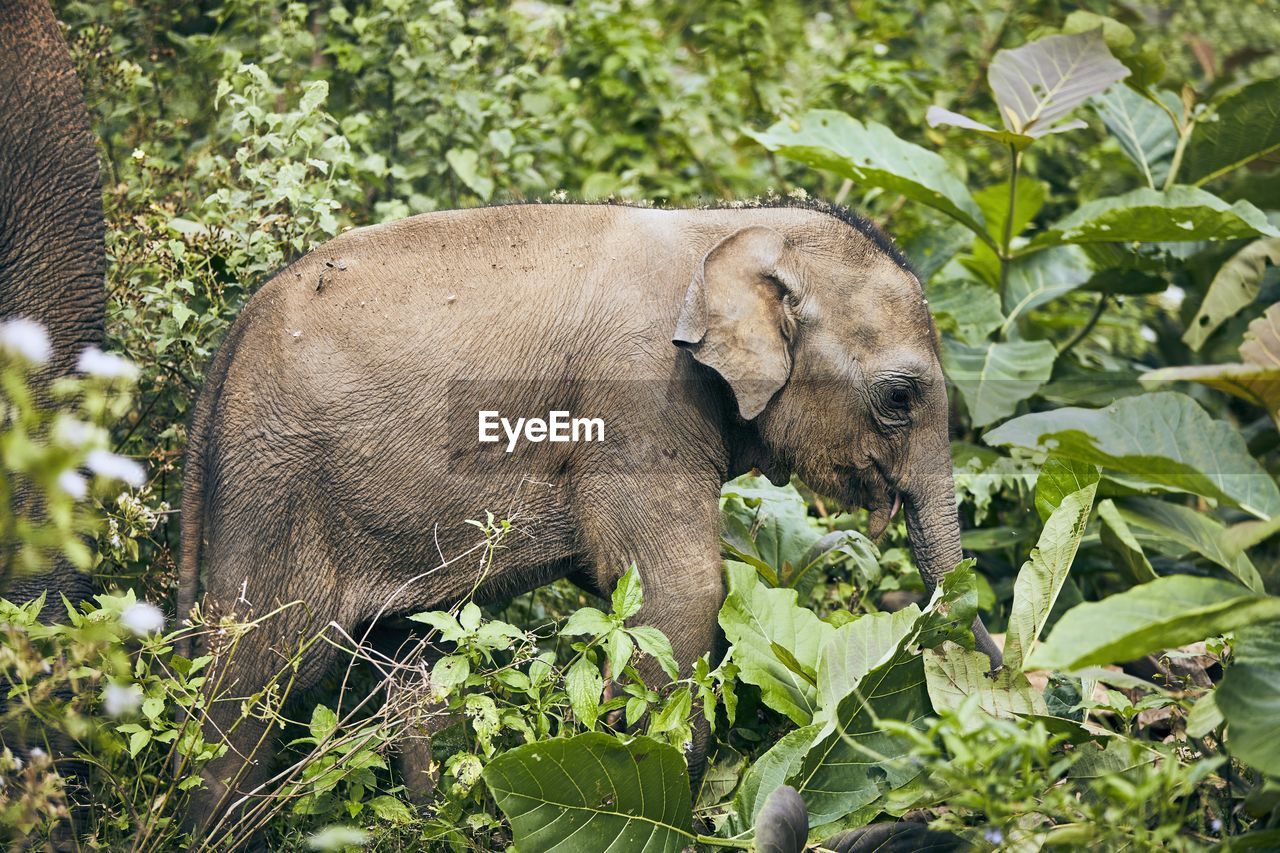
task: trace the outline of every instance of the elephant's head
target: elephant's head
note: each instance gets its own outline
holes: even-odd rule
[[[901,501],[915,557],[931,595],[941,576],[962,559],[950,453],[948,401],[935,332],[922,287],[903,256],[871,226],[812,211],[799,219],[805,226],[746,227],[725,238],[707,253],[687,292],[673,341],[722,377],[733,392],[741,419],[755,424],[767,463],[762,466],[776,483],[795,472],[815,491],[870,511],[873,537],[883,531]],[[980,648],[998,665],[1000,655],[981,623],[974,623]]]

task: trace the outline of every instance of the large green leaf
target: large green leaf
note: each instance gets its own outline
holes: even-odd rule
[[[1016,577],[1004,649],[1005,667],[1020,672],[1025,657],[1039,638],[1073,562],[1092,509],[1097,486],[1095,481],[1065,496],[1047,519],[1036,546]]]
[[[1163,368],[1143,374],[1140,378],[1144,383],[1158,383],[1172,381],[1193,381],[1242,398],[1264,409],[1280,430],[1280,304],[1270,306],[1264,315],[1251,322],[1239,351],[1242,363],[1214,365],[1203,365]]]
[[[1232,755],[1271,776],[1280,777],[1280,741],[1276,725],[1280,718],[1280,622],[1274,622],[1250,626],[1237,631],[1233,647],[1233,661],[1215,692],[1216,704],[1228,724],[1227,745]]]
[[[990,660],[984,653],[966,649],[947,641],[939,649],[924,651],[924,665],[928,692],[935,711],[956,710],[967,701],[976,701],[981,709],[994,717],[1005,717],[1048,714],[1048,710],[1043,697],[1030,683],[1024,672],[1004,666],[992,676],[990,672]]]
[[[1084,285],[1092,278],[1092,265],[1083,251],[1076,246],[1063,246],[1017,258],[1009,263],[1003,296],[1004,328],[1006,333],[1021,316]]]
[[[694,843],[688,774],[683,757],[673,747],[646,737],[623,738],[602,733],[588,733],[569,738],[558,738],[520,746],[499,755],[484,768],[483,778],[511,826],[515,845],[525,853],[544,851],[595,853],[605,849],[675,853]]]
[[[1280,598],[1255,594],[1232,582],[1182,575],[1161,578],[1098,601],[1077,605],[1060,618],[1045,642],[1037,648],[1025,665],[1027,669],[1075,670],[1094,665],[1114,664],[1198,641],[1253,624],[1280,619]]]
[[[964,399],[974,426],[985,426],[1013,414],[1018,403],[1034,394],[1050,377],[1057,352],[1053,345],[1046,341],[993,342],[978,346],[970,346],[945,338],[942,359],[948,377]]]
[[[1176,186],[1165,192],[1142,188],[1120,195],[1108,196],[1086,203],[1036,236],[1029,245],[1034,248],[1068,243],[1153,242],[1173,242],[1280,236],[1261,211],[1245,200],[1230,204],[1207,192],[1193,187]]]
[[[988,71],[988,78],[1006,128],[1013,132],[1036,136],[1056,131],[1054,125],[1087,99],[1129,75],[1129,71],[1113,57],[1105,42],[1101,28],[1086,32],[1046,37],[1012,50],[1001,50],[995,56]]]
[[[823,536],[824,530],[808,513],[808,506],[793,485],[775,486],[761,475],[745,475],[725,484],[721,494],[722,542],[727,552],[734,557],[754,565],[776,586],[786,585],[792,573],[801,568],[810,549]]]
[[[932,207],[955,219],[988,240],[981,212],[963,182],[938,154],[899,138],[889,128],[874,122],[863,123],[845,113],[829,110],[813,110],[796,119],[781,121],[762,132],[744,130],[746,134],[770,150],[807,165],[835,173],[864,185],[881,187]]]
[[[1125,572],[1134,583],[1144,583],[1154,580],[1157,576],[1142,547],[1127,525],[1113,501],[1104,499],[1097,504],[1097,513],[1101,525],[1099,533],[1101,543],[1106,551],[1110,554],[1113,565],[1118,569]]]
[[[1262,581],[1255,567],[1248,557],[1233,546],[1227,537],[1228,528],[1209,516],[1188,507],[1157,499],[1132,497],[1115,499],[1114,504],[1121,519],[1129,525],[1146,529],[1197,552],[1228,571],[1250,589],[1259,593],[1264,591]]]
[[[1280,148],[1280,78],[1271,78],[1247,85],[1225,97],[1208,117],[1200,119],[1186,148],[1183,159],[1182,177],[1198,185]]]
[[[831,709],[860,682],[863,677],[902,641],[920,616],[920,611],[914,604],[895,612],[882,612],[865,614],[842,626],[826,641],[821,651],[817,673],[820,709]]]
[[[941,331],[952,333],[960,342],[979,347],[1005,321],[1000,306],[1000,297],[994,289],[979,281],[960,278],[947,278],[931,284],[927,291],[929,307]]]
[[[719,622],[732,646],[731,657],[738,667],[741,680],[759,687],[764,704],[790,717],[797,725],[808,725],[818,707],[816,683],[793,668],[796,662],[809,670],[817,670],[820,649],[835,630],[807,609],[797,605],[797,591],[788,589],[771,589],[760,582],[757,571],[749,564],[727,560],[728,594],[719,614]]]
[[[920,771],[920,766],[908,760],[911,741],[882,731],[877,722],[882,717],[915,724],[930,710],[922,658],[916,647],[933,648],[950,639],[972,646],[970,627],[977,611],[976,582],[970,562],[945,575],[931,605],[889,655],[867,673],[834,708],[794,775],[788,780],[801,794],[809,809],[811,826],[820,826],[839,819],[911,781]]]
[[[1280,488],[1249,452],[1240,434],[1228,423],[1213,420],[1194,400],[1182,394],[1163,392],[1124,398],[1103,409],[1066,408],[1020,416],[983,435],[989,445],[1052,449],[1055,454],[1132,474],[1159,485],[1210,497],[1245,509],[1263,519],[1280,513]]]
[[[1178,132],[1169,114],[1156,103],[1127,86],[1115,86],[1092,102],[1108,131],[1138,168],[1149,186],[1154,189],[1163,185],[1177,144]],[[1161,90],[1154,95],[1177,116],[1183,107],[1176,93]]]
[[[1224,263],[1212,280],[1208,291],[1197,312],[1184,333],[1183,340],[1191,349],[1198,351],[1211,334],[1225,321],[1253,302],[1259,294],[1267,266],[1280,266],[1280,238],[1269,238],[1251,242]]]
[[[1039,471],[1035,480],[1035,497],[1034,501],[1038,514],[1042,521],[1047,521],[1067,496],[1091,486],[1096,486],[1100,478],[1098,466],[1052,455],[1045,460]]]
[[[798,769],[803,758],[810,748],[821,727],[815,724],[790,731],[754,762],[744,775],[734,800],[734,812],[730,819],[731,829],[739,836],[750,833],[768,796]]]

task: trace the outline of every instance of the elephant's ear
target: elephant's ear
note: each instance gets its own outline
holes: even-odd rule
[[[792,263],[796,251],[777,230],[749,226],[725,238],[708,253],[689,286],[672,342],[690,353],[699,362],[715,370],[731,386],[743,419],[754,419],[788,380],[792,363],[790,341],[793,325],[785,300],[795,295],[797,282]]]

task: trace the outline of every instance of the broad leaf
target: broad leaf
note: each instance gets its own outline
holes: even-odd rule
[[[820,649],[836,629],[797,604],[796,590],[770,588],[761,583],[755,568],[736,561],[726,561],[729,591],[719,615],[719,622],[732,646],[731,657],[738,667],[741,680],[759,687],[765,704],[789,717],[798,725],[808,725],[818,707],[816,686],[794,670],[774,651],[778,647],[785,648],[796,661],[812,670],[816,668]]]
[[[1267,624],[1259,624],[1237,630],[1233,646],[1233,661],[1214,694],[1217,707],[1228,724],[1227,745],[1232,755],[1268,775],[1280,777],[1280,740],[1277,736],[1277,722],[1280,718],[1280,621]]]
[[[1165,192],[1142,188],[1121,195],[1104,197],[1086,203],[1036,236],[1029,245],[1034,248],[1070,243],[1084,244],[1098,242],[1177,242],[1245,238],[1280,235],[1260,210],[1245,200],[1230,204],[1204,190],[1183,186],[1176,186]]]
[[[924,662],[928,693],[935,711],[955,710],[975,695],[979,707],[991,716],[1008,718],[1017,715],[1044,715],[1048,713],[1044,698],[1030,683],[1023,671],[1009,668],[1008,663],[992,676],[989,658],[984,653],[966,649],[948,641],[938,649],[924,651]]]
[[[930,285],[927,291],[929,307],[940,330],[951,333],[961,342],[978,347],[998,328],[1005,322],[1000,307],[1000,297],[994,289],[979,281],[959,278],[947,278]]]
[[[1103,409],[1065,408],[1018,417],[986,433],[983,439],[990,445],[1049,449],[1058,455],[1138,476],[1156,484],[1210,497],[1245,509],[1263,519],[1280,513],[1280,488],[1249,452],[1241,435],[1228,423],[1213,420],[1194,400],[1182,394],[1163,392],[1123,398]]]
[[[1157,499],[1132,497],[1115,499],[1114,503],[1120,518],[1129,525],[1144,528],[1200,554],[1228,571],[1250,589],[1261,594],[1264,590],[1262,581],[1254,565],[1247,556],[1234,548],[1227,537],[1228,528],[1209,516],[1188,507]]]
[[[865,614],[838,628],[822,647],[817,674],[820,709],[833,708],[875,666],[902,641],[920,616],[920,611],[914,604],[895,612],[882,612]]]
[[[1100,534],[1101,544],[1111,557],[1113,565],[1125,572],[1134,583],[1146,583],[1155,579],[1157,575],[1139,543],[1120,514],[1113,501],[1105,500],[1098,503],[1096,512],[1101,523]]]
[[[1047,199],[1048,189],[1044,182],[1025,176],[1016,183],[1011,230],[1012,235],[1021,234],[1043,207]],[[1010,208],[1009,187],[1008,180],[982,188],[973,194],[986,220],[989,235],[997,241],[1002,238]]]
[[[1046,37],[1012,50],[1001,50],[995,56],[988,71],[988,78],[1006,128],[1012,132],[1038,136],[1057,131],[1055,124],[1087,99],[1102,92],[1114,83],[1128,76],[1130,72],[1113,57],[1105,42],[1101,28],[1088,32]]]
[[[1053,345],[1046,341],[995,342],[979,346],[968,346],[946,338],[944,342],[942,360],[948,377],[964,399],[974,426],[985,426],[1013,414],[1018,403],[1034,394],[1050,377],[1057,352]]]
[[[755,565],[773,586],[787,586],[791,573],[803,567],[806,556],[815,543],[823,536],[823,529],[808,513],[808,506],[793,485],[775,486],[762,476],[747,475],[726,483],[721,492],[721,516],[723,545],[730,556]]]
[[[930,127],[951,126],[973,131],[1006,145],[1011,145],[1020,150],[1025,148],[1035,141],[1036,135],[998,129],[955,112],[932,104],[927,110],[925,116],[926,122]],[[1046,133],[1053,133],[1076,129],[1087,126],[1082,122],[1072,121],[1046,131]]]
[[[1127,86],[1116,86],[1092,101],[1108,131],[1138,168],[1149,186],[1154,189],[1163,185],[1177,144],[1178,132],[1169,114],[1155,103]],[[1182,105],[1176,94],[1166,91],[1154,93],[1176,116],[1182,111]]]
[[[973,640],[969,628],[976,614],[976,583],[971,564],[963,564],[944,576],[933,602],[889,655],[863,677],[856,687],[835,706],[797,770],[787,781],[801,793],[809,809],[811,825],[821,827],[877,800],[880,796],[911,781],[920,771],[920,765],[908,760],[911,741],[882,731],[877,722],[882,717],[915,724],[930,708],[921,654],[916,651],[917,647],[933,648],[950,639],[970,646]]]
[[[738,834],[750,833],[767,797],[798,769],[803,758],[810,748],[821,727],[817,724],[790,731],[754,762],[744,775],[734,800],[734,810],[730,820],[731,828]]]
[[[515,845],[525,853],[544,851],[595,853],[606,848],[675,853],[694,843],[688,774],[683,757],[675,748],[646,737],[622,738],[601,733],[588,733],[569,738],[558,738],[520,746],[498,755],[484,768],[483,777],[496,802],[510,822]]]
[[[1096,485],[1100,478],[1099,468],[1095,465],[1050,455],[1044,462],[1035,481],[1035,506],[1042,521],[1046,521],[1061,504],[1067,496],[1086,488]]]
[[[1079,604],[1061,617],[1044,643],[1037,648],[1025,665],[1027,669],[1075,670],[1090,666],[1123,662],[1218,635],[1249,625],[1280,619],[1280,598],[1255,594],[1232,582],[1182,575],[1161,578],[1099,601]]]
[[[1097,486],[1095,481],[1065,496],[1046,521],[1036,546],[1016,577],[1004,649],[1004,663],[1009,670],[1020,671],[1025,657],[1039,638],[1073,562],[1092,509]]]
[[[1263,316],[1251,322],[1239,351],[1243,363],[1163,368],[1143,374],[1140,378],[1144,383],[1158,383],[1172,381],[1193,381],[1242,398],[1264,409],[1280,430],[1280,304],[1270,306]]]
[[[1280,265],[1280,238],[1269,238],[1251,242],[1223,264],[1214,277],[1203,301],[1183,336],[1183,341],[1192,349],[1198,351],[1211,334],[1224,322],[1252,303],[1260,292],[1267,267]]]
[[[479,155],[474,149],[464,148],[462,149],[451,149],[446,152],[445,159],[463,183],[484,201],[488,201],[494,189],[494,182],[492,178],[480,172]]]
[[[1025,314],[1084,285],[1092,278],[1092,265],[1083,251],[1074,246],[1062,246],[1014,259],[1008,266],[1003,301],[1003,309],[1005,317],[1004,334]]]
[[[840,111],[813,110],[794,120],[778,122],[764,132],[743,131],[770,150],[807,165],[835,173],[864,185],[881,187],[932,207],[957,220],[985,238],[985,227],[980,210],[962,181],[938,154],[899,138],[888,128],[874,122],[864,123]]]
[[[1184,154],[1181,177],[1199,185],[1280,148],[1280,77],[1259,81],[1241,88],[1223,99],[1209,116],[1199,120]]]

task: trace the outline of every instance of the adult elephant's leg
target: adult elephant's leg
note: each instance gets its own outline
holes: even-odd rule
[[[270,780],[275,770],[277,715],[307,696],[336,663],[337,645],[320,637],[332,622],[352,621],[339,602],[361,600],[360,589],[346,588],[342,597],[334,587],[342,564],[328,546],[324,526],[295,517],[278,523],[272,533],[239,533],[235,546],[220,548],[216,539],[210,542],[205,601],[206,613],[215,616],[234,613],[240,623],[253,623],[248,629],[228,628],[220,637],[216,629],[211,643],[216,656],[205,685],[208,708],[201,725],[206,742],[228,744],[225,754],[207,764],[202,773],[204,785],[193,798],[188,824],[204,839],[220,844],[235,840],[248,844],[268,812],[262,801],[274,793]]]
[[[628,623],[656,627],[670,640],[681,678],[690,676],[695,660],[713,651],[718,635],[717,615],[725,594],[719,549],[718,481],[714,474],[702,479],[658,470],[650,480],[638,476],[602,477],[579,488],[577,497],[582,527],[601,590],[611,590],[632,562],[637,566],[644,593],[643,607]],[[687,755],[692,779],[699,779],[705,762],[709,729],[700,714],[695,716],[693,741]],[[644,655],[636,668],[648,686],[664,685],[669,680],[655,660]]]

